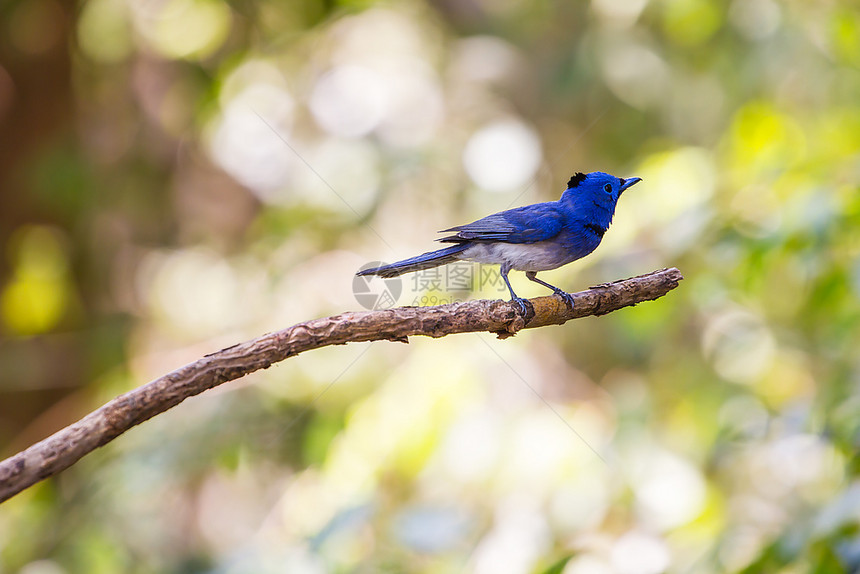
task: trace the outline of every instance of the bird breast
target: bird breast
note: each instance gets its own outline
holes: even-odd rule
[[[502,264],[507,263],[511,269],[522,271],[544,271],[557,268],[578,258],[570,252],[557,243],[540,242],[525,244],[503,243],[499,242],[493,243],[476,243],[464,250],[460,256],[463,259],[480,263],[495,264]]]

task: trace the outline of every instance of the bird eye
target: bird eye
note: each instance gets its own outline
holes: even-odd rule
[[[610,193],[612,193],[612,188],[611,184],[607,183],[608,184],[605,184],[603,188],[605,192]]]

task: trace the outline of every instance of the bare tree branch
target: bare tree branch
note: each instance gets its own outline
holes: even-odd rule
[[[563,324],[569,320],[591,315],[601,315],[642,302],[657,299],[676,287],[683,277],[678,269],[671,268],[632,278],[601,285],[573,295],[575,305],[571,310],[559,297],[551,296],[529,300],[530,308],[523,318],[513,303],[496,300],[475,300],[434,307],[409,307],[363,312],[352,312],[309,321],[220,350],[115,398],[87,416],[0,463],[0,503],[32,485],[64,470],[95,449],[109,442],[132,427],[175,406],[187,398],[305,351],[331,345],[380,340],[408,342],[408,336],[421,335],[437,338],[456,333],[489,331],[502,338],[513,335],[521,329]]]

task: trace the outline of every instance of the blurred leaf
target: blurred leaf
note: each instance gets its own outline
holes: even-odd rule
[[[572,554],[567,556],[560,559],[556,562],[546,569],[541,571],[540,570],[541,574],[562,574],[568,562],[576,555]]]

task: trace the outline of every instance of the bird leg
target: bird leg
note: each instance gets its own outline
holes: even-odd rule
[[[500,273],[512,297],[511,301],[517,304],[522,312],[522,316],[526,316],[528,314],[525,300],[517,296],[510,283],[508,278],[508,274],[510,270],[510,266],[507,264],[502,264]]]
[[[556,295],[560,296],[571,309],[574,307],[574,300],[571,294],[568,293],[559,288],[537,278],[535,271],[526,272],[526,277],[530,280],[551,289],[554,293]]]

